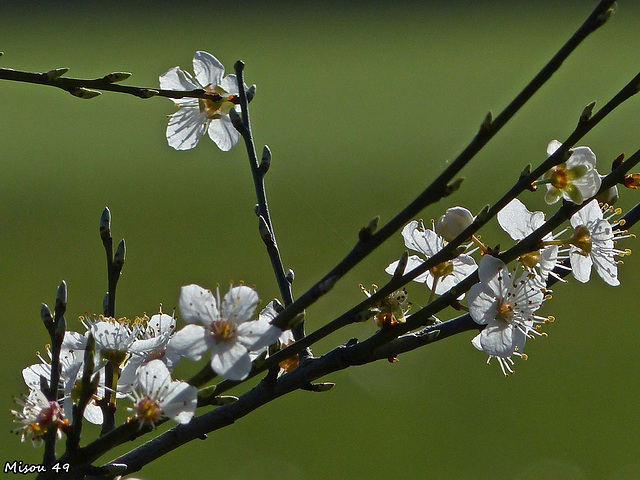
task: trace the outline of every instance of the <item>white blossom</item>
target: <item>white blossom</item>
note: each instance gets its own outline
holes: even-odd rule
[[[268,316],[261,316],[256,320],[250,320],[258,303],[258,295],[252,288],[245,286],[232,287],[221,302],[219,289],[215,297],[212,292],[197,285],[192,284],[182,287],[179,304],[183,319],[189,324],[176,333],[170,343],[179,354],[193,360],[199,360],[206,351],[211,350],[211,367],[214,372],[230,380],[242,380],[250,374],[252,360],[251,353],[255,354],[276,341],[283,331],[271,325]]]
[[[161,360],[154,360],[138,368],[138,386],[130,396],[134,405],[128,409],[133,412],[133,417],[142,425],[146,424],[155,426],[162,417],[168,417],[179,423],[188,423],[193,416],[197,405],[197,398],[198,392],[197,388],[182,381],[172,381],[169,370]]]
[[[504,374],[512,373],[510,357],[515,354],[522,357],[526,339],[534,334],[539,334],[536,325],[548,322],[549,318],[540,317],[533,314],[540,308],[544,299],[543,286],[538,277],[525,273],[515,279],[502,261],[486,254],[481,260],[478,271],[479,283],[473,286],[469,291],[468,297],[469,313],[475,322],[486,327],[471,341],[474,346],[489,355],[489,360],[493,357],[497,358]]]
[[[571,155],[568,160],[554,167],[545,174],[544,181],[547,185],[547,191],[545,195],[545,201],[549,204],[554,204],[561,198],[577,204],[581,204],[586,199],[591,197],[597,193],[601,185],[601,179],[595,167],[596,163],[596,156],[590,148],[585,146],[581,146],[570,149]],[[551,155],[563,144],[556,140],[552,140],[547,147],[547,155]]]
[[[137,368],[153,360],[161,360],[170,370],[178,363],[180,356],[170,344],[170,340],[175,332],[176,322],[174,317],[160,312],[150,318],[145,317],[138,319],[139,325],[137,332],[137,337],[128,348],[130,354],[129,358],[123,367],[120,375],[118,389],[122,390],[135,384]]]
[[[545,217],[544,213],[539,211],[533,212],[529,211],[523,203],[519,199],[514,199],[497,213],[497,218],[498,222],[505,232],[509,234],[513,240],[519,241],[530,235],[534,231],[543,225],[545,221]],[[548,242],[543,248],[526,254],[520,257],[521,263],[527,268],[531,270],[535,268],[545,282],[550,274],[558,263],[558,255],[559,245],[550,243],[556,239],[550,232],[542,238],[543,243]]]
[[[203,51],[197,51],[193,59],[194,76],[176,66],[159,77],[161,89],[190,91],[200,89],[210,94],[218,95],[221,100],[191,98],[173,99],[179,110],[170,116],[166,134],[169,145],[178,150],[187,150],[195,147],[205,131],[221,150],[226,151],[230,150],[239,140],[239,134],[233,125],[229,116],[229,112],[237,107],[233,100],[239,92],[235,75],[224,76],[224,66],[212,55]]]
[[[573,276],[579,281],[584,283],[589,280],[592,267],[601,278],[609,285],[616,286],[620,284],[617,275],[617,263],[613,256],[623,256],[629,252],[616,249],[614,241],[622,237],[626,232],[615,233],[608,219],[604,218],[603,213],[596,199],[594,199],[572,216],[570,222],[575,231],[571,241],[570,259]]]
[[[83,358],[83,350],[62,348],[60,354],[60,376],[58,390],[62,392],[62,396],[58,400],[63,407],[66,418],[72,421],[72,412],[73,400],[72,395],[74,388],[81,377],[84,365]],[[51,378],[51,363],[39,355],[41,362],[30,366],[22,370],[23,379],[28,387],[32,390],[40,389],[40,382],[41,377],[45,379],[49,385]],[[94,401],[90,401],[86,406],[84,412],[84,418],[88,421],[94,424],[101,424],[103,420],[102,410]],[[65,332],[65,338],[68,336],[77,340],[80,336],[75,332]],[[98,396],[104,392],[103,383],[98,388]],[[51,350],[47,349],[50,359],[51,357]]]
[[[433,291],[437,294],[443,294],[476,270],[477,266],[473,258],[465,254],[461,254],[451,260],[446,261],[434,266],[430,269],[416,277],[414,281],[425,284]],[[441,250],[444,246],[444,239],[431,229],[426,229],[422,223],[414,220],[403,228],[402,233],[406,247],[424,255],[425,259],[415,255],[409,255],[404,274],[418,267]],[[399,261],[395,261],[384,270],[390,274],[394,274]]]
[[[22,406],[22,410],[11,410],[15,423],[22,424],[11,432],[18,434],[23,442],[27,439],[31,440],[35,448],[42,444],[42,437],[48,432],[50,428],[64,426],[65,424],[63,411],[57,401],[49,401],[43,392],[39,388],[30,390],[29,395],[22,399],[16,399],[17,403]],[[56,436],[58,440],[63,436],[59,428]]]

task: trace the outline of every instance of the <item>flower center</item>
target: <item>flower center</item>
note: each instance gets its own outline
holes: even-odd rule
[[[154,425],[159,421],[163,414],[162,408],[160,406],[157,402],[149,397],[145,397],[140,399],[136,407],[136,414],[138,419],[143,423]]]
[[[211,330],[214,336],[215,340],[220,341],[227,341],[235,339],[237,330],[235,322],[227,320],[219,320],[211,322]]]
[[[572,237],[570,243],[583,251],[587,256],[592,250],[592,242],[591,235],[588,228],[584,225],[580,225],[575,229]]]
[[[433,276],[437,278],[444,277],[453,273],[454,269],[452,261],[447,261],[434,266],[430,270]]]
[[[501,319],[507,323],[510,323],[514,315],[514,310],[512,304],[508,302],[500,302],[497,309],[497,318]]]
[[[537,266],[540,260],[540,251],[533,251],[523,255],[519,257],[519,259],[523,266],[528,267],[526,268],[532,269]]]
[[[559,165],[555,169],[554,168],[549,176],[550,182],[552,186],[561,190],[567,187],[568,182],[568,178],[566,164],[564,163]]]
[[[207,119],[219,119],[223,115],[227,115],[234,106],[232,102],[234,95],[229,95],[221,86],[215,86],[213,87],[209,86],[204,89],[207,94],[220,95],[221,99],[216,101],[209,99],[199,99],[199,107],[201,112],[205,113]]]

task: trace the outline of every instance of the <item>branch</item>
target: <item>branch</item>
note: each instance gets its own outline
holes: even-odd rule
[[[114,72],[97,79],[87,79],[67,77],[62,76],[69,70],[65,68],[59,68],[40,73],[21,71],[8,68],[0,68],[0,80],[6,80],[52,86],[68,92],[75,96],[86,99],[95,97],[102,91],[108,91],[132,95],[144,99],[156,96],[176,99],[185,98],[195,98],[206,99],[216,102],[222,99],[220,95],[207,93],[202,89],[187,91],[121,85],[117,83],[127,78],[132,74],[125,72]],[[238,97],[230,100],[234,103],[239,103]]]

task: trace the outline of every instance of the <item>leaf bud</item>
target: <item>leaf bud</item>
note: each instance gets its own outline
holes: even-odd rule
[[[594,107],[595,107],[596,103],[595,101],[594,101],[590,103],[584,108],[579,120],[582,123],[587,122],[591,119]]]
[[[394,269],[393,278],[397,278],[403,276],[408,262],[409,253],[405,250],[401,255],[398,261],[398,263],[395,270]]]
[[[229,116],[231,120],[232,124],[236,130],[242,134],[246,131],[246,127],[242,118],[240,114],[234,109],[236,108],[232,108],[229,112]]]
[[[115,254],[113,260],[114,265],[121,270],[125,262],[126,250],[126,246],[125,241],[123,238],[118,244],[116,248]]]
[[[252,101],[255,96],[256,92],[256,88],[257,88],[255,84],[254,84],[246,90],[247,101],[250,102]]]
[[[293,269],[289,269],[286,274],[286,280],[290,283],[288,284],[292,284],[295,278],[295,273]]]
[[[271,162],[272,157],[271,152],[268,146],[266,144],[263,149],[263,152],[261,162],[259,167],[263,174],[267,172],[269,169]]]
[[[111,214],[109,208],[105,207],[101,215],[100,219],[100,223],[99,227],[100,235],[103,240],[109,238],[111,235]]]
[[[159,94],[159,91],[155,89],[147,88],[142,88],[139,92],[139,93],[140,98],[150,98]]]
[[[364,242],[370,238],[374,234],[378,227],[380,218],[378,215],[370,220],[367,226],[361,228],[359,235],[359,240]]]
[[[56,293],[56,298],[55,309],[56,317],[65,313],[67,302],[67,289],[66,282],[63,280],[59,286]]]
[[[70,69],[62,67],[64,68],[58,68],[47,71],[44,75],[46,76],[48,80],[53,80],[58,78],[65,74]]]
[[[45,303],[41,303],[41,309],[40,314],[45,326],[48,329],[53,326],[53,317],[49,308]]]
[[[80,87],[68,90],[70,94],[79,98],[84,99],[91,99],[101,95],[100,91],[90,89],[83,87]]]
[[[109,83],[113,83],[123,81],[130,77],[132,74],[128,72],[113,72],[104,76],[102,79],[103,80]]]

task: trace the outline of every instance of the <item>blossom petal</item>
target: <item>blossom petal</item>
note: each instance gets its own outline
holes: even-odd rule
[[[585,166],[590,169],[594,168],[596,164],[596,157],[593,151],[589,147],[583,146],[579,146],[581,147],[576,147],[570,150],[571,154],[570,158],[567,161],[567,167],[570,168],[580,165]]]
[[[171,339],[168,346],[177,354],[195,361],[199,360],[204,352],[211,346],[212,342],[204,327],[197,325],[187,325],[177,332]]]
[[[101,407],[91,402],[86,405],[83,416],[85,420],[93,424],[98,425],[102,425],[103,421],[103,413]]]
[[[601,186],[602,181],[600,176],[596,169],[587,171],[583,176],[578,179],[576,179],[573,183],[579,190],[583,198],[588,198],[594,196],[599,190]]]
[[[264,347],[274,344],[278,339],[283,331],[269,323],[264,321],[257,320],[245,322],[239,325],[237,331],[237,340],[245,346],[248,351],[257,351]]]
[[[204,133],[206,125],[206,115],[200,112],[198,108],[192,107],[179,108],[177,112],[169,116],[169,121],[166,132],[167,141],[169,145],[177,150],[187,150],[195,147]]]
[[[593,266],[597,273],[601,278],[606,283],[612,286],[617,286],[621,284],[617,277],[617,262],[614,260],[613,255],[603,255],[592,255]]]
[[[41,376],[50,381],[51,365],[47,364],[35,364],[22,370],[22,375],[26,385],[33,390],[40,390],[40,378]]]
[[[194,323],[198,322],[206,326],[213,321],[218,320],[220,316],[216,300],[212,292],[209,290],[194,284],[190,284],[182,287],[179,302],[179,307],[184,321],[188,323]]]
[[[170,374],[165,364],[159,360],[154,360],[142,366],[138,370],[138,384],[142,391],[147,395],[154,395],[158,392],[162,391],[171,381]]]
[[[176,325],[176,319],[172,316],[167,314],[161,313],[163,314],[156,314],[151,317],[147,325],[147,329],[153,331],[157,335],[166,334],[164,333],[170,334],[174,332]]]
[[[405,246],[410,249],[424,254],[427,258],[432,256],[438,252],[443,246],[443,241],[436,233],[431,230],[427,229],[417,221],[414,220],[405,226],[402,231],[402,235],[405,241]]]
[[[236,75],[231,74],[225,77],[218,85],[223,88],[227,93],[235,95],[239,94],[237,79]],[[248,88],[244,85],[245,90]]]
[[[481,325],[486,325],[494,321],[498,313],[498,307],[496,298],[490,295],[485,292],[482,284],[477,284],[472,286],[468,293],[468,299],[469,313],[475,322]]]
[[[410,255],[407,260],[407,264],[403,273],[403,275],[413,270],[423,264],[424,260],[420,257],[415,255]],[[428,271],[427,271],[414,278],[414,282],[425,283],[428,277],[432,277]],[[393,261],[390,265],[386,267],[385,272],[391,275],[393,275],[398,265],[398,261]]]
[[[581,225],[588,226],[595,221],[601,220],[603,219],[603,215],[602,211],[599,206],[598,201],[594,199],[584,206],[577,212],[571,217],[570,222],[573,228],[576,228]]]
[[[523,332],[509,324],[504,323],[489,325],[479,334],[479,342],[482,351],[488,354],[503,358],[512,355],[517,350],[521,352],[524,348],[526,337]]]
[[[225,115],[218,119],[211,121],[208,128],[208,133],[210,137],[222,151],[228,151],[239,142],[240,135],[233,125],[229,117]]]
[[[220,85],[224,72],[224,67],[220,61],[215,57],[207,52],[201,51],[197,51],[194,56],[193,61],[194,72],[197,80],[201,85],[203,87]]]
[[[580,282],[585,283],[589,281],[591,272],[592,261],[590,256],[583,254],[582,250],[573,247],[570,253],[570,262],[573,276]]]
[[[478,270],[479,279],[481,285],[484,285],[486,291],[491,293],[495,297],[502,297],[505,290],[505,279],[509,280],[510,276],[509,272],[505,264],[499,259],[490,255],[486,255],[482,257]]]
[[[160,89],[188,91],[195,90],[201,88],[201,86],[194,83],[189,77],[187,73],[183,71],[180,67],[176,66],[166,72],[159,77],[160,85]],[[181,99],[177,99],[173,101],[180,100]]]
[[[212,351],[211,363],[211,367],[216,373],[229,380],[237,381],[245,379],[251,371],[251,361],[248,351],[244,346],[237,342],[221,342],[216,345]]]
[[[223,318],[230,320],[238,324],[250,320],[258,303],[259,299],[257,292],[249,287],[243,285],[231,288],[222,301],[222,314]]]
[[[197,397],[198,391],[196,387],[192,386],[185,382],[177,381],[170,382],[170,384],[166,394],[162,400],[162,409],[164,414],[175,421],[184,424],[189,422],[193,417],[197,403]]]
[[[516,240],[520,240],[526,237],[534,230],[544,223],[544,214],[541,212],[530,212],[523,203],[517,199],[512,199],[497,215],[498,222],[504,231],[509,234],[512,239]]]

